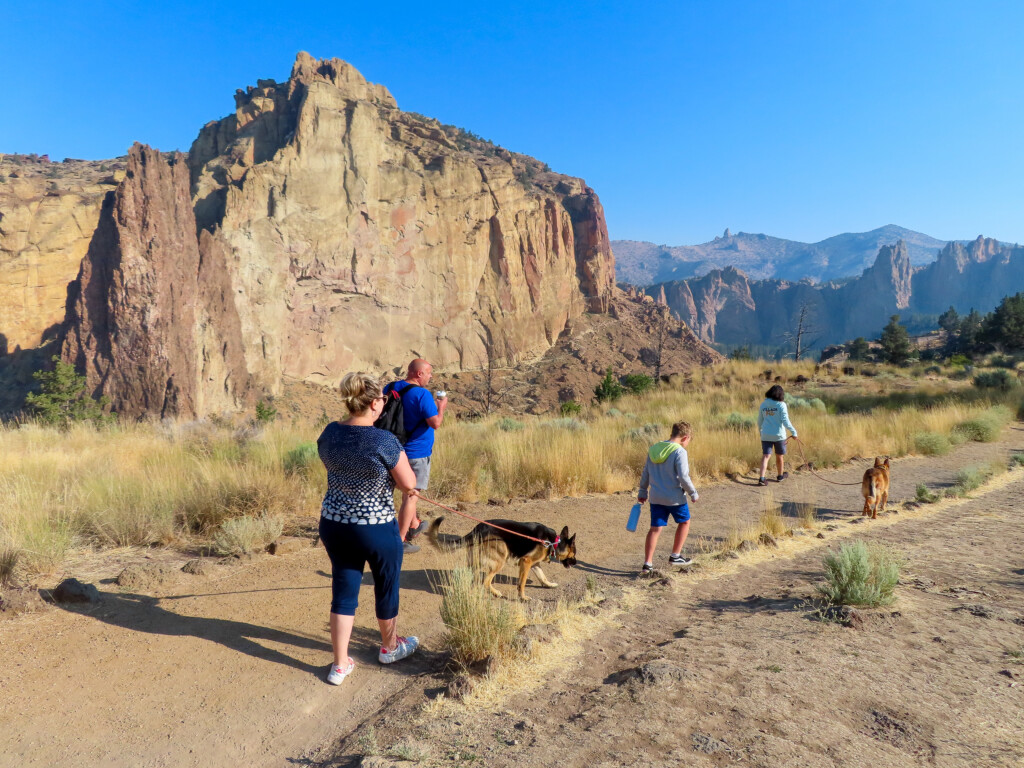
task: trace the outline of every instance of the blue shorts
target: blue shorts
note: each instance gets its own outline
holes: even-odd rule
[[[332,592],[331,613],[349,616],[355,615],[364,568],[368,564],[373,576],[377,618],[383,620],[396,618],[399,606],[399,580],[404,551],[396,519],[383,524],[365,525],[337,522],[321,517],[319,528],[321,538],[332,564]]]
[[[690,513],[687,502],[681,505],[665,505],[650,503],[651,519],[651,527],[655,528],[666,527],[670,514],[677,524],[687,523],[690,519]]]
[[[786,454],[786,440],[772,441],[761,440],[763,456],[770,456],[773,448],[774,448],[776,454],[781,456]]]

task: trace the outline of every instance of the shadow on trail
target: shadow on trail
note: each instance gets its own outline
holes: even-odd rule
[[[714,611],[719,613],[727,611],[752,614],[763,612],[796,611],[803,611],[807,609],[808,601],[807,597],[788,597],[770,598],[759,595],[751,595],[746,598],[735,600],[722,599],[716,600],[704,600],[697,603],[695,608]]]
[[[625,570],[603,566],[591,563],[578,559],[574,567],[586,573],[592,573],[601,575],[616,576],[625,576],[632,577],[636,575],[636,570]]]
[[[330,643],[282,630],[232,620],[181,615],[162,607],[160,598],[136,594],[103,592],[99,605],[87,610],[78,610],[63,604],[56,604],[62,609],[87,615],[111,625],[134,631],[167,636],[195,637],[217,643],[237,652],[313,674],[322,675],[331,651]],[[261,645],[259,641],[283,644],[325,652],[324,665],[311,665],[279,651]]]

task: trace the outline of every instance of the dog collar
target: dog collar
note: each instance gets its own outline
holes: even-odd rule
[[[560,541],[560,536],[556,536],[555,540],[552,542],[548,542],[548,546],[550,547],[549,556],[549,561],[553,562],[557,561],[557,551]]]

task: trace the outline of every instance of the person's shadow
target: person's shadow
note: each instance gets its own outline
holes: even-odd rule
[[[220,644],[234,651],[314,674],[322,673],[330,657],[331,647],[329,642],[286,631],[233,620],[190,616],[172,612],[160,605],[160,598],[130,593],[101,592],[101,602],[96,606],[84,609],[58,603],[65,610],[84,613],[112,625],[135,631],[170,636],[192,636]],[[312,665],[261,644],[261,641],[291,645],[325,652],[323,665]]]

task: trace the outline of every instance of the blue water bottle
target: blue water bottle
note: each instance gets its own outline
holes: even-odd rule
[[[641,503],[637,503],[632,506],[627,523],[626,529],[631,532],[635,532],[638,526],[640,516],[642,507]]]

